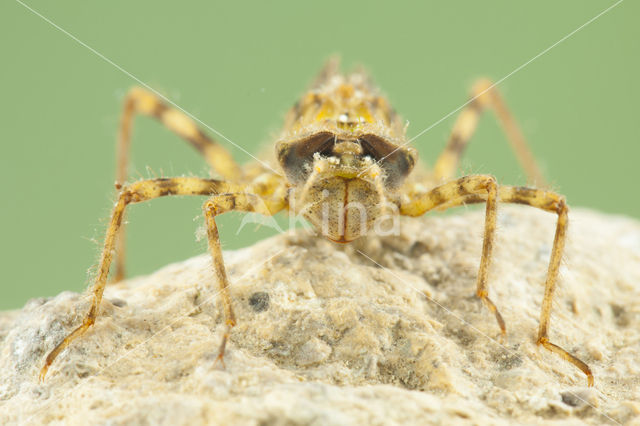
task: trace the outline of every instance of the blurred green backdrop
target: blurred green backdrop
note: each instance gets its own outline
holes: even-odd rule
[[[26,4],[253,153],[279,129],[284,112],[295,101],[330,54],[341,54],[345,66],[363,63],[400,113],[410,122],[409,135],[413,136],[465,102],[471,83],[479,76],[500,79],[614,3],[602,0],[515,2],[511,1],[389,2],[251,2],[61,1],[27,0]],[[0,3],[0,43],[2,47],[0,174],[3,184],[0,216],[2,277],[0,308],[17,308],[33,297],[53,295],[63,290],[82,291],[88,283],[87,269],[97,262],[104,230],[114,199],[115,136],[124,92],[137,82],[14,0]],[[500,87],[555,188],[566,195],[571,205],[640,217],[640,202],[637,191],[640,125],[638,120],[640,12],[639,2],[627,0],[507,79]],[[201,223],[200,207],[203,199],[160,199],[129,209],[129,275],[148,273],[161,266],[206,251],[206,241],[196,241],[195,234]],[[205,164],[191,148],[149,118],[136,121],[133,143],[134,178],[160,175],[207,174]],[[502,183],[524,184],[523,175],[493,117],[484,117],[463,164],[465,171],[494,173]],[[274,233],[270,230],[246,227],[236,236],[240,213],[222,217],[221,236],[225,249],[238,248]],[[423,159],[430,163],[443,146],[456,114],[452,115],[415,141]],[[225,142],[242,163],[250,157]]]

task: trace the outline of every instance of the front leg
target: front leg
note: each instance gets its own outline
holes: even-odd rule
[[[235,315],[232,308],[231,297],[229,291],[229,281],[226,273],[215,216],[232,211],[254,212],[270,216],[284,209],[287,205],[284,197],[277,197],[270,199],[266,199],[254,194],[238,192],[215,195],[206,202],[203,208],[207,226],[208,236],[208,243],[215,275],[219,285],[225,323],[225,329],[217,358],[224,366],[224,353],[231,329],[236,323]]]
[[[489,296],[488,287],[488,273],[491,262],[495,237],[497,214],[497,184],[495,178],[489,175],[470,175],[439,186],[426,193],[417,196],[401,204],[400,211],[401,215],[419,216],[433,209],[449,205],[470,197],[477,197],[486,202],[485,224],[482,254],[478,273],[476,294],[495,316],[503,337],[506,333],[506,326],[502,316]]]
[[[216,193],[237,190],[240,186],[222,181],[190,177],[182,177],[178,178],[168,178],[139,181],[122,189],[115,206],[107,230],[99,268],[99,272],[91,291],[93,296],[91,306],[82,324],[72,332],[49,353],[40,373],[40,380],[43,381],[49,368],[58,355],[75,340],[84,334],[95,322],[99,312],[99,308],[106,283],[118,235],[122,225],[126,207],[131,204],[171,195],[211,195]]]

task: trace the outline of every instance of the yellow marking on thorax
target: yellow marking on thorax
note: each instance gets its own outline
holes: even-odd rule
[[[355,130],[363,123],[373,123],[376,121],[375,112],[371,110],[375,104],[372,97],[356,90],[353,86],[344,84],[337,88],[334,92],[323,94],[314,97],[314,103],[319,106],[317,112],[313,118],[313,122],[324,122],[329,121],[335,123],[335,126],[342,129]],[[306,114],[302,113],[301,117],[304,120]],[[314,105],[307,106],[313,108]]]
[[[284,130],[284,134],[293,134],[304,131],[308,128],[321,124],[327,130],[333,129],[357,133],[366,125],[375,125],[384,127],[389,129],[391,134],[402,135],[403,131],[396,119],[388,102],[371,88],[356,79],[350,80],[350,76],[342,76],[306,93],[291,111]]]

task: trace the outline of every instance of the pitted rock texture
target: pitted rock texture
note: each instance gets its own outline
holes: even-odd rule
[[[640,424],[640,224],[630,219],[577,209],[571,212],[569,236],[554,307],[549,338],[587,362],[594,371],[596,386],[588,389],[586,378],[577,368],[535,344],[543,288],[555,226],[555,215],[524,207],[501,207],[494,262],[490,274],[490,294],[507,323],[507,339],[501,343],[495,318],[474,295],[481,248],[484,213],[480,210],[402,220],[400,236],[371,237],[340,246],[302,231],[288,232],[245,249],[224,253],[238,325],[233,329],[223,366],[215,361],[224,328],[217,287],[207,254],[170,265],[150,275],[108,286],[96,326],[59,356],[44,383],[38,383],[38,372],[48,351],[83,320],[90,296],[66,292],[51,299],[31,300],[22,310],[0,313],[0,423],[141,424],[361,425],[366,424]]]

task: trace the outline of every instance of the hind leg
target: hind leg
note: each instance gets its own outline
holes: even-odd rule
[[[481,115],[486,108],[493,109],[516,155],[520,164],[526,173],[528,182],[542,187],[546,186],[545,180],[525,139],[520,129],[494,84],[490,80],[482,79],[474,83],[471,95],[471,99],[459,115],[455,123],[445,148],[436,161],[434,168],[434,178],[439,182],[453,178],[457,170],[460,159],[476,129]]]
[[[118,136],[117,151],[116,185],[118,189],[126,183],[132,127],[135,116],[139,114],[153,117],[170,130],[190,143],[197,151],[201,153],[212,169],[228,180],[237,180],[241,175],[240,167],[225,148],[204,133],[191,118],[181,111],[168,105],[157,95],[152,92],[140,87],[134,87],[128,93],[124,102]],[[120,234],[117,240],[116,271],[112,279],[117,282],[125,277],[125,225],[120,228]]]

